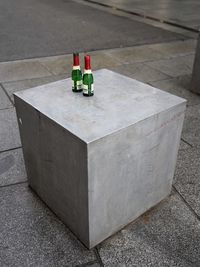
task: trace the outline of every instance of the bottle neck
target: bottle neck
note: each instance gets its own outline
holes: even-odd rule
[[[73,70],[80,70],[80,65],[76,65],[78,66],[73,66]]]
[[[91,69],[84,69],[84,74],[91,74],[92,73]]]

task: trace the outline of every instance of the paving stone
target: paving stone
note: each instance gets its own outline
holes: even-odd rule
[[[61,56],[57,56],[42,58],[38,60],[48,71],[54,75],[65,74],[67,74],[68,78],[71,74],[72,66],[72,55],[65,55]]]
[[[5,89],[14,102],[13,93],[18,91],[23,90],[41,85],[59,80],[60,80],[64,79],[68,77],[68,75],[64,74],[60,75],[54,75],[40,78],[30,79],[20,81],[8,82],[3,83],[3,85]]]
[[[186,112],[184,123],[183,125],[182,138],[189,143],[194,146],[200,144],[200,138],[199,140],[200,134],[200,104],[196,105],[187,107]]]
[[[136,63],[134,64],[126,64],[114,67],[111,67],[112,70],[122,74],[130,77],[137,80],[144,82],[148,82],[160,80],[167,79],[170,77],[166,75],[142,63]]]
[[[179,150],[184,150],[190,148],[191,148],[191,146],[183,141],[184,140],[181,140]]]
[[[113,67],[117,66],[121,64],[121,61],[112,56],[112,53],[110,54],[105,51],[100,52],[98,51],[94,51],[96,52],[92,52],[88,53],[91,55],[91,66],[93,70],[97,70],[103,68],[111,69],[109,68]],[[82,66],[84,66],[84,62],[82,60]],[[83,57],[85,55],[81,55],[83,59]]]
[[[180,150],[178,156],[178,157],[175,174],[174,184],[176,188],[196,213],[200,216],[200,181],[199,177],[200,165],[200,146],[198,146],[194,148],[189,148],[185,150]]]
[[[3,109],[9,108],[12,107],[12,103],[11,102],[3,90],[0,84],[0,110]]]
[[[169,77],[169,76],[157,70],[153,69],[150,67],[144,64],[143,66],[139,67],[137,71],[133,73],[130,77],[134,79],[139,80],[139,81],[147,83],[148,82],[161,80],[168,79]]]
[[[42,77],[51,75],[39,62],[35,61],[31,62],[32,61],[25,62],[27,61],[17,61],[13,62],[8,62],[0,63],[0,82],[12,81],[28,79]]]
[[[194,55],[192,54],[193,55],[189,55],[163,60],[154,61],[146,63],[149,66],[155,69],[159,70],[168,75],[172,77],[175,77],[183,75],[191,74],[192,72],[193,63],[194,59]]]
[[[105,53],[109,55],[110,55],[117,61],[121,62],[121,64],[126,64],[138,62],[143,62],[153,60],[157,60],[162,58],[162,54],[156,51],[151,48],[148,48],[148,46],[138,46],[136,47],[132,47],[124,49],[117,49],[109,50]]]
[[[0,266],[24,267],[31,266],[53,267],[57,266],[61,267],[67,266],[71,267],[96,260],[94,253],[95,252],[87,250],[63,224],[57,218],[38,198],[27,186],[26,184],[20,184],[7,187],[0,188],[0,223],[1,227],[0,236]]]
[[[173,78],[160,81],[150,82],[151,85],[160,89],[168,92],[173,94],[184,98],[188,100],[187,105],[193,105],[200,104],[200,96],[197,95],[193,93],[189,90],[191,78],[191,75],[185,75],[175,78]]]
[[[173,267],[177,266],[192,267],[200,266],[200,248],[199,244],[200,240],[200,222],[192,212],[182,200],[179,195],[173,192],[171,196],[166,200],[162,202],[156,207],[143,215],[135,222],[131,224],[112,237],[103,242],[99,247],[99,252],[102,260],[105,267],[137,266],[144,267],[148,266]]]
[[[102,266],[98,263],[87,263],[89,264],[85,264],[84,267],[100,267]],[[83,267],[81,266],[75,266],[78,267]]]
[[[0,110],[0,152],[6,150],[8,150],[12,148],[20,147],[21,145],[18,126],[17,122],[16,113],[14,108],[12,108],[8,109]]]
[[[186,40],[174,42],[164,43],[156,44],[148,46],[150,47],[154,50],[158,51],[160,53],[166,58],[170,58],[175,56],[179,56],[195,52],[197,41],[194,39],[190,39],[192,40]]]
[[[19,182],[22,182],[26,181],[26,177],[27,177],[25,169],[23,156],[22,149],[17,149],[9,151],[1,153],[0,154],[0,186],[3,186]]]

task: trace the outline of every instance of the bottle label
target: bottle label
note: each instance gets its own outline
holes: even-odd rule
[[[81,90],[82,88],[82,80],[76,81],[72,80],[72,89],[75,90]]]
[[[94,92],[94,88],[93,84],[89,85],[84,84],[82,85],[83,93],[86,94],[93,93]]]

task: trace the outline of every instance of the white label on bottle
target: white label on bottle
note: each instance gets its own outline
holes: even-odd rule
[[[82,89],[82,80],[78,80],[80,81],[76,81],[76,90],[77,88],[78,90]],[[74,87],[75,82],[73,79],[72,82],[72,89],[75,89],[75,85]]]
[[[88,85],[83,84],[82,86],[83,90],[84,95],[85,94],[89,94],[89,92]],[[94,87],[92,83],[91,85],[91,93],[95,92],[94,91]]]

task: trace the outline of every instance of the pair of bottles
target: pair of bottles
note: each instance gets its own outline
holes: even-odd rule
[[[79,62],[79,54],[77,53],[73,53],[73,67],[71,76],[72,80],[72,91],[75,92],[82,92],[83,90],[83,95],[86,96],[93,96],[94,94],[94,90],[93,85],[94,81],[92,71],[91,72],[90,56],[88,55],[87,54],[84,58],[85,63],[85,67],[83,75],[82,74]]]

